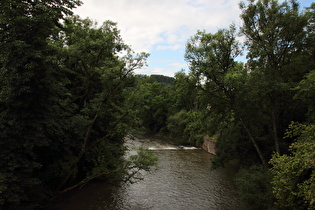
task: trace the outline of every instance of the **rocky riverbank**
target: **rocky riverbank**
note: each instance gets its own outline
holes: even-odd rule
[[[204,137],[204,142],[202,146],[202,148],[211,154],[215,155],[216,153],[216,142],[212,139],[211,139],[208,137]]]

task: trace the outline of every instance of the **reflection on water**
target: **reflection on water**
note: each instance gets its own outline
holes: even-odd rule
[[[104,183],[92,183],[78,191],[59,204],[55,205],[53,209],[92,209],[90,210],[99,209],[128,209],[132,210],[137,209],[183,209],[187,210],[192,209],[240,209],[240,204],[238,201],[237,195],[231,181],[232,176],[235,170],[231,169],[227,169],[211,170],[210,161],[211,155],[201,149],[177,147],[162,142],[156,141],[133,141],[128,143],[131,148],[141,145],[153,149],[158,158],[158,164],[157,169],[145,175],[144,180],[134,184],[122,184],[119,186],[114,186]]]

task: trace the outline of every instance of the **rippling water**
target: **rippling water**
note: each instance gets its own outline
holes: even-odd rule
[[[142,145],[154,151],[158,158],[158,164],[157,169],[145,175],[143,180],[131,185],[123,184],[119,186],[112,186],[105,183],[94,183],[86,186],[71,196],[63,202],[57,205],[52,209],[101,209],[128,209],[132,210],[145,209],[161,209],[165,210],[170,209],[174,210],[179,209],[187,210],[206,209],[240,209],[240,206],[235,189],[231,182],[232,176],[236,171],[230,168],[215,170],[211,170],[210,160],[211,155],[201,149],[180,147],[175,146],[156,140],[142,140],[129,142],[129,147],[137,147]]]

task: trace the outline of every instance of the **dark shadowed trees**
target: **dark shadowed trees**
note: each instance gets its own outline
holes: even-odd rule
[[[60,25],[60,20],[71,13],[71,9],[79,5],[81,1],[71,0],[62,1],[50,0],[35,1],[9,0],[3,0],[0,5],[0,41],[1,45],[0,60],[1,87],[0,98],[0,125],[1,129],[0,140],[1,153],[0,160],[0,177],[1,181],[0,204],[7,208],[33,208],[33,204],[45,195],[37,193],[43,189],[41,178],[36,175],[42,166],[40,155],[37,151],[57,140],[59,135],[64,132],[64,125],[62,121],[66,112],[59,106],[63,101],[63,80],[60,76],[60,69],[56,55],[56,50],[50,43],[50,37]]]
[[[136,54],[122,41],[115,23],[108,21],[99,27],[89,19],[82,20],[78,17],[65,17],[71,14],[71,9],[79,5],[79,1],[44,1],[2,1],[0,19],[0,41],[2,49],[0,53],[0,72],[1,76],[0,103],[0,125],[1,129],[0,140],[0,190],[0,206],[6,209],[33,209],[43,199],[53,195],[57,191],[64,191],[85,183],[95,178],[110,176],[115,172],[122,173],[126,168],[126,162],[122,159],[125,149],[123,145],[122,137],[126,134],[129,110],[125,103],[128,93],[125,88],[133,85],[133,70],[144,66],[148,55],[144,53]],[[136,164],[136,157],[132,164]]]
[[[248,60],[247,64],[252,72],[252,78],[258,77],[253,84],[258,91],[257,94],[261,97],[262,103],[266,105],[264,108],[266,112],[269,112],[270,130],[272,130],[276,153],[280,153],[280,139],[282,138],[285,128],[289,122],[283,122],[281,119],[287,111],[286,107],[291,108],[291,102],[293,94],[290,88],[292,88],[296,82],[300,80],[302,75],[309,70],[298,65],[298,60],[305,53],[306,35],[305,29],[308,23],[306,16],[300,12],[297,1],[285,2],[280,3],[275,0],[269,0],[265,1],[258,0],[240,4],[242,11],[241,17],[243,21],[243,25],[241,31],[246,40],[246,45],[248,52],[247,56]]]

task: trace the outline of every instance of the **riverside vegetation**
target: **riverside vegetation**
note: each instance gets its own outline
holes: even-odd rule
[[[189,72],[180,71],[172,78],[159,75],[135,75],[134,70],[146,66],[147,53],[135,53],[122,41],[115,23],[108,21],[99,26],[91,20],[72,15],[71,10],[82,3],[77,0],[44,0],[36,1],[14,0],[3,0],[0,4],[0,117],[0,208],[5,209],[31,209],[43,207],[53,198],[65,192],[95,179],[111,180],[118,178],[132,182],[139,170],[150,170],[157,160],[148,151],[140,150],[138,155],[124,158],[123,136],[138,130],[168,134],[190,145],[200,145],[205,135],[217,140],[216,156],[212,160],[213,168],[222,167],[231,160],[238,159],[242,165],[234,180],[245,203],[259,209],[315,209],[315,204],[315,12],[315,3],[301,10],[297,1],[255,0],[240,3],[242,24],[239,30],[233,23],[228,29],[221,29],[214,33],[199,31],[187,42],[185,57],[189,65]],[[236,61],[239,55],[246,55],[246,62]],[[238,42],[238,35],[245,37],[245,43]]]

